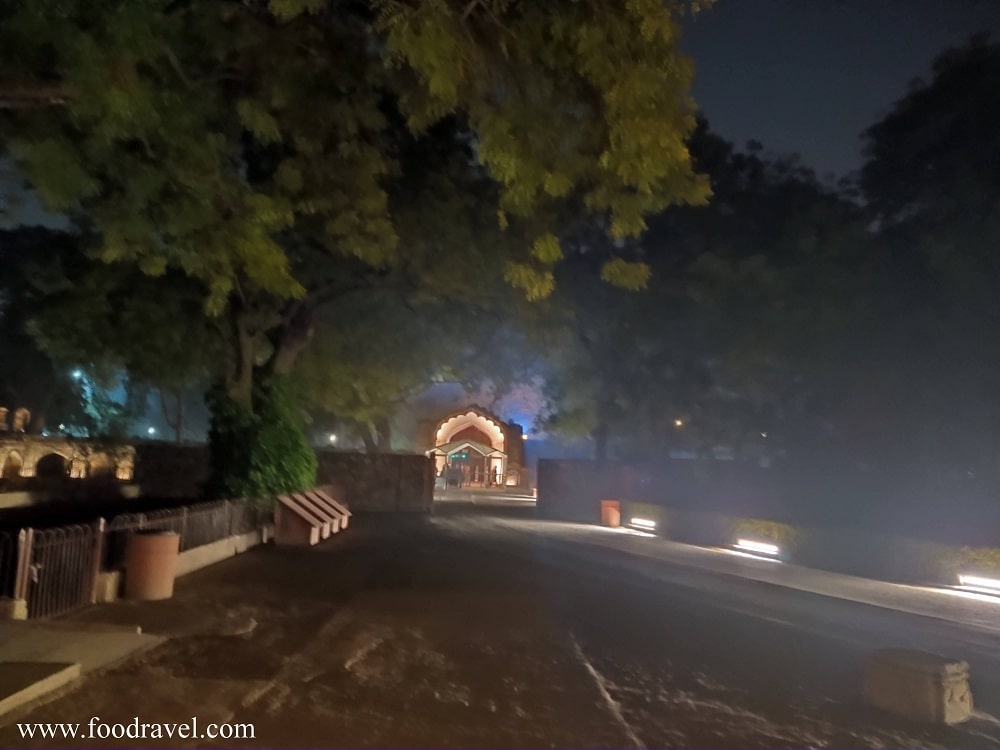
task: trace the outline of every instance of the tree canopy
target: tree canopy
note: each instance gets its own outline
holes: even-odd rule
[[[69,214],[86,232],[89,255],[124,271],[111,274],[124,281],[133,268],[156,280],[161,294],[182,293],[170,274],[179,273],[201,287],[203,310],[222,321],[226,394],[252,410],[266,378],[289,374],[316,331],[323,306],[362,290],[379,290],[403,276],[411,294],[433,294],[465,272],[476,275],[477,258],[491,258],[489,282],[503,280],[535,300],[550,294],[563,247],[554,215],[570,200],[598,218],[611,238],[641,234],[647,217],[673,204],[704,204],[710,186],[692,167],[685,140],[694,126],[690,63],[678,50],[678,16],[708,3],[652,0],[592,0],[570,3],[446,0],[348,2],[340,0],[152,0],[140,4],[126,0],[25,0],[5,3],[0,11],[0,141],[49,209]],[[600,272],[608,281],[639,288],[649,275],[645,267],[611,255]],[[431,242],[417,210],[432,210],[438,225],[470,226],[471,242]],[[422,202],[422,188],[430,185],[437,201]]]

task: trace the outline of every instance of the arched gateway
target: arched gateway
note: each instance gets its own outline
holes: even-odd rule
[[[523,430],[518,424],[505,422],[479,406],[472,406],[449,414],[434,422],[426,422],[421,425],[422,450],[435,459],[435,469],[438,476],[444,476],[450,484],[479,487],[504,486],[519,486],[522,480],[524,459]]]

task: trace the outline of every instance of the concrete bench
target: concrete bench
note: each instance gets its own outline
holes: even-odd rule
[[[305,494],[328,509],[329,512],[336,514],[340,521],[340,525],[341,529],[346,529],[349,524],[349,520],[352,514],[346,506],[336,500],[325,489],[317,488],[309,491]]]
[[[280,545],[299,546],[309,546],[317,544],[321,539],[330,536],[330,523],[320,518],[306,506],[293,498],[286,495],[282,495],[277,497],[277,504],[275,510],[275,542]]]
[[[965,662],[925,652],[906,649],[881,649],[873,654],[865,668],[863,682],[863,698],[870,705],[916,721],[940,724],[957,724],[970,718],[973,708],[971,690],[969,684],[969,665]]]
[[[324,520],[330,527],[331,534],[338,533],[341,529],[341,519],[339,514],[331,511],[324,503],[318,501],[308,492],[302,493],[295,493],[291,495],[292,498],[308,509],[316,516]]]

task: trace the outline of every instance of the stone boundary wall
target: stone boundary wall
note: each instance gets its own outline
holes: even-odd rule
[[[817,479],[813,486],[778,472],[697,473],[682,465],[671,478],[661,469],[659,476],[641,468],[582,460],[540,460],[537,507],[542,518],[600,524],[600,500],[620,500],[622,524],[637,516],[657,521],[657,534],[676,541],[707,546],[729,546],[740,536],[778,544],[790,561],[809,567],[894,581],[953,583],[958,572],[978,572],[1000,576],[1000,525],[992,521],[998,508],[987,497],[935,495],[936,488],[926,488],[910,497],[889,491],[879,496],[883,483],[851,484],[836,476],[826,485]],[[836,492],[846,493],[838,504]]]
[[[209,476],[209,453],[206,445],[181,445],[158,442],[136,443],[135,472],[134,481],[138,484],[143,496],[176,499],[193,499],[202,497],[202,488]]]
[[[434,471],[432,459],[420,454],[387,453],[370,454],[321,449],[317,451],[318,465],[316,485],[331,485],[338,491],[334,494],[354,512],[431,512],[433,504]]]
[[[430,512],[433,502],[433,461],[422,454],[387,453],[375,454],[356,453],[331,449],[317,449],[317,485],[333,485],[342,494],[339,498],[355,512]],[[194,499],[202,497],[202,487],[209,474],[209,457],[207,445],[175,445],[167,443],[145,443],[136,446],[136,479],[143,496],[176,499]]]
[[[957,478],[954,482],[933,484],[912,475],[851,471],[836,467],[785,466],[766,469],[736,462],[670,460],[651,466],[581,460],[539,460],[538,493],[539,516],[569,520],[598,520],[600,499],[635,500],[678,511],[713,513],[737,517],[763,518],[798,526],[851,529],[901,535],[951,545],[1000,546],[1000,488],[984,481]]]
[[[657,535],[674,541],[702,546],[729,547],[739,538],[776,544],[780,548],[783,559],[802,566],[852,575],[912,584],[957,584],[957,574],[976,572],[1000,578],[1000,547],[978,547],[943,544],[889,532],[839,527],[817,527],[787,524],[767,519],[732,516],[718,513],[682,511],[634,501],[623,501],[622,506],[622,523],[635,516],[656,520]]]

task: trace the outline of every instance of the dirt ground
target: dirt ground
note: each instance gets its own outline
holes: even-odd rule
[[[74,621],[140,624],[145,631],[171,636],[166,643],[105,672],[86,677],[72,690],[0,725],[0,746],[515,747],[787,747],[998,746],[990,734],[968,730],[933,731],[896,722],[860,707],[855,699],[859,648],[754,616],[725,611],[684,593],[623,583],[602,571],[599,560],[583,566],[542,547],[482,535],[490,510],[457,507],[428,519],[361,519],[357,526],[313,549],[260,548],[180,580],[173,600],[155,603],[118,602],[74,614]],[[256,736],[238,740],[24,740],[14,722],[88,722],[94,715],[109,723],[148,722],[250,722]],[[463,518],[475,512],[477,521],[466,533]]]

